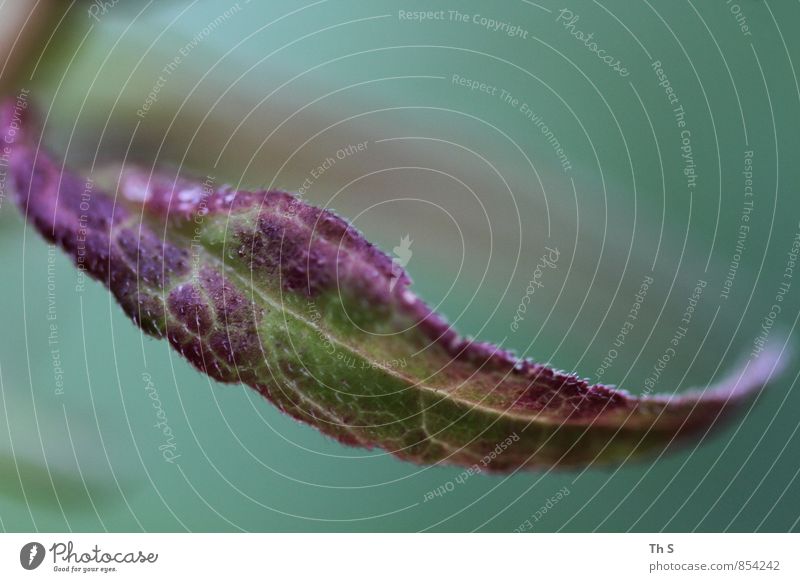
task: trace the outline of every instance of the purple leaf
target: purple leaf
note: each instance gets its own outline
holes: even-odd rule
[[[749,403],[781,365],[779,350],[771,347],[716,386],[678,396],[637,397],[517,357],[490,344],[464,339],[410,290],[411,281],[403,269],[340,217],[281,191],[239,192],[228,186],[129,167],[116,171],[116,190],[105,191],[66,168],[41,149],[18,103],[10,102],[1,109],[0,128],[9,152],[9,183],[24,215],[46,239],[60,245],[79,267],[108,287],[128,315],[148,334],[164,338],[197,368],[221,382],[248,384],[288,414],[349,445],[382,448],[402,458],[421,463],[483,464],[489,470],[508,471],[521,467],[579,466],[597,462],[617,462],[660,451],[680,437],[701,437],[725,415]]]

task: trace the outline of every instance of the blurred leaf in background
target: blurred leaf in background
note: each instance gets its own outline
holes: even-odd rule
[[[741,2],[751,34],[746,35],[726,4],[573,1],[574,28],[556,4],[460,2],[457,10],[413,0],[401,8],[389,1],[37,3],[46,13],[23,49],[7,40],[22,3],[3,4],[3,49],[14,58],[2,78],[4,92],[28,89],[44,114],[46,140],[73,165],[89,170],[107,161],[137,161],[251,188],[285,188],[340,212],[387,252],[407,237],[415,242],[407,265],[418,291],[462,330],[598,381],[617,383],[635,393],[654,381],[658,391],[679,391],[714,381],[753,347],[785,274],[800,215],[797,197],[800,93],[795,69],[800,50],[786,23],[797,21],[800,8],[790,4]],[[1,525],[8,530],[235,530],[282,531],[513,530],[565,486],[571,493],[536,523],[536,530],[796,530],[798,515],[797,363],[738,423],[678,455],[612,469],[474,477],[435,502],[424,502],[425,493],[455,479],[460,469],[406,465],[380,452],[345,448],[288,419],[245,388],[215,385],[162,345],[142,337],[97,283],[81,285],[69,263],[26,229],[12,205],[0,206],[1,252],[7,283],[0,289],[3,329],[0,351],[8,430],[0,430],[6,495],[0,497]],[[34,464],[42,499],[51,494],[47,468],[67,476],[62,503],[24,503],[13,468],[15,458]],[[517,332],[509,328],[544,246],[557,247],[564,261],[548,275]],[[143,373],[150,375],[182,456],[166,463]],[[589,32],[603,49],[624,61],[630,76],[616,75],[570,31]],[[64,391],[56,394],[48,315],[54,295]],[[790,289],[773,329],[794,332],[800,290]],[[751,154],[753,199],[743,251],[737,248],[745,213],[746,151]],[[668,365],[659,365],[690,305],[692,321]],[[688,128],[697,187],[688,188],[683,131]],[[442,18],[421,21],[401,14],[442,9]],[[635,305],[637,319],[621,346],[617,337]],[[363,152],[338,158],[339,149],[366,142]],[[680,103],[672,103],[658,69],[662,68]],[[86,490],[105,492],[95,512]],[[700,281],[706,286],[698,302],[690,300]],[[682,106],[688,127],[678,126],[677,107]],[[76,447],[64,448],[71,430]]]

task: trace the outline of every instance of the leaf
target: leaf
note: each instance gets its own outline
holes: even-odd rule
[[[223,383],[247,383],[286,413],[349,445],[380,448],[417,463],[480,464],[492,471],[616,462],[659,451],[678,438],[702,434],[733,409],[745,406],[781,365],[778,349],[770,348],[719,385],[679,396],[636,397],[512,355],[492,345],[463,338],[409,289],[410,280],[404,270],[335,213],[310,206],[291,194],[277,191],[245,192],[222,185],[128,167],[106,172],[116,177],[116,195],[64,168],[36,146],[27,127],[24,139],[14,135],[9,164],[14,196],[26,217],[46,239],[58,243],[86,273],[107,285],[128,315],[148,334],[165,338],[197,368]],[[24,108],[12,102],[4,105],[0,129],[7,139]]]
[[[98,479],[86,479],[69,471],[52,467],[46,462],[38,462],[25,458],[17,453],[0,451],[0,472],[4,477],[0,484],[0,497],[6,497],[32,508],[39,507],[57,509],[62,504],[69,504],[74,510],[91,511],[91,504],[107,503],[112,497],[112,489],[104,482]]]

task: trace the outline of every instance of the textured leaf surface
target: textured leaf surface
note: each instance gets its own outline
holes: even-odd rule
[[[488,470],[507,471],[521,467],[578,466],[596,462],[617,462],[662,450],[677,438],[703,434],[734,408],[745,405],[778,369],[778,353],[770,348],[719,385],[679,396],[636,397],[517,357],[492,345],[465,340],[410,290],[410,280],[402,269],[340,217],[279,191],[246,192],[204,181],[128,167],[105,172],[113,186],[108,192],[69,170],[38,147],[19,104],[8,103],[3,106],[0,130],[9,149],[9,182],[23,214],[45,238],[60,245],[79,267],[106,285],[129,316],[149,335],[165,338],[198,369],[224,383],[247,383],[286,413],[351,446],[380,447],[404,459],[422,463],[446,462],[469,465],[489,458]]]

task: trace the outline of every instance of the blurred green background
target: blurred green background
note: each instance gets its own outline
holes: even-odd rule
[[[707,282],[686,336],[657,381],[656,391],[670,393],[713,383],[750,351],[783,281],[791,284],[769,339],[793,335],[800,310],[800,280],[783,277],[800,220],[800,91],[794,64],[800,63],[798,3],[587,0],[432,3],[375,1],[214,2],[52,2],[24,25],[13,25],[12,11],[25,13],[27,2],[2,4],[5,19],[4,44],[3,92],[28,89],[43,115],[46,141],[73,165],[90,168],[121,161],[165,166],[247,187],[303,188],[306,199],[336,209],[388,252],[406,235],[414,240],[408,268],[418,291],[464,331],[544,362],[639,393],[674,334],[698,279]],[[429,502],[424,495],[460,475],[459,467],[416,467],[377,451],[346,448],[293,421],[246,388],[214,385],[161,342],[141,336],[99,283],[80,288],[72,264],[25,226],[10,198],[0,198],[0,259],[5,275],[0,291],[0,527],[7,531],[512,531],[565,486],[570,493],[534,522],[534,531],[797,531],[800,512],[797,360],[742,417],[675,453],[645,462],[579,471],[478,475]],[[508,328],[545,245],[560,249],[558,268],[548,271],[518,332]],[[646,276],[654,278],[634,328],[608,368],[599,372]],[[149,375],[174,435],[175,462],[166,462],[145,375]],[[312,170],[343,147],[365,141],[368,147],[313,178]],[[697,181],[688,185],[681,130],[687,129]],[[592,42],[626,66],[627,76],[608,66],[587,45]],[[745,156],[752,151],[753,197],[745,196]],[[671,105],[654,63],[659,61],[679,101]],[[443,10],[437,18],[413,21],[405,13]],[[683,106],[686,128],[677,127],[676,106]],[[63,374],[63,391],[57,385],[55,357]],[[738,250],[742,223],[750,227]]]

